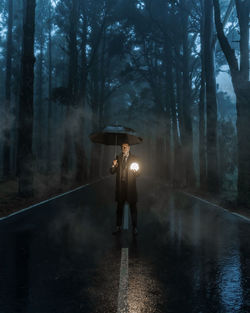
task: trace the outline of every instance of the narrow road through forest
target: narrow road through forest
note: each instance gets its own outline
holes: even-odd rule
[[[248,220],[232,214],[181,192],[168,189],[163,185],[150,180],[139,178],[138,227],[139,235],[133,238],[130,225],[129,211],[126,207],[123,228],[121,236],[111,236],[115,223],[114,176],[83,187],[14,215],[0,221],[0,312],[5,313],[23,312],[28,313],[110,313],[114,312],[145,313],[245,313],[250,311],[250,224]]]

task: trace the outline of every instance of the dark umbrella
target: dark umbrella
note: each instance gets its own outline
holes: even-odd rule
[[[134,130],[130,128],[119,125],[109,125],[100,130],[101,131],[94,132],[90,134],[90,138],[92,142],[104,144],[109,145],[116,145],[114,146],[120,145],[124,142],[128,142],[131,145],[142,143],[143,139],[136,134],[135,130]]]

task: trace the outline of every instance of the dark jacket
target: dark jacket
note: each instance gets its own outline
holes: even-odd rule
[[[138,163],[139,164],[138,160],[135,156],[130,153],[128,158],[127,161],[127,169],[126,174],[127,181],[126,179],[127,185],[127,200],[129,203],[133,203],[137,202],[137,194],[136,181],[136,177],[138,177],[140,173],[140,168],[139,171],[135,173],[134,174],[132,170],[130,170],[130,165],[134,162]],[[121,195],[122,197],[121,182],[121,178],[122,170],[121,166],[122,162],[122,154],[116,157],[119,166],[110,168],[110,172],[111,174],[115,174],[116,172],[116,186],[115,199],[116,201],[120,201],[122,200]]]

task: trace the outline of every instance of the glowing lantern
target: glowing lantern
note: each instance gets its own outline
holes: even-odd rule
[[[139,170],[139,166],[137,162],[136,164],[135,162],[131,164],[130,169],[136,171],[138,171]]]

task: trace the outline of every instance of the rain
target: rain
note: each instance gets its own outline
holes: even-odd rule
[[[0,293],[0,312],[7,313],[194,313],[250,313],[250,113],[249,30],[250,0],[129,0],[2,0],[0,4]]]

